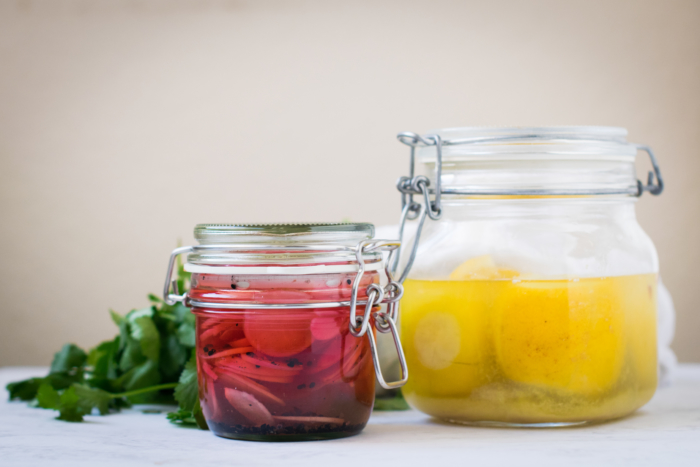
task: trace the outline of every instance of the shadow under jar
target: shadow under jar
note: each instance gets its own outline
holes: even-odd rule
[[[368,286],[379,288],[382,258],[380,249],[363,253],[364,271],[359,277],[355,249],[359,242],[370,243],[375,229],[371,224],[249,225],[204,225],[196,226],[195,236],[201,245],[189,254],[185,269],[192,273],[190,289],[185,300],[196,316],[196,354],[202,411],[211,430],[219,436],[238,439],[287,441],[337,438],[358,434],[368,421],[374,403],[375,373],[370,342],[377,306],[366,305]],[[356,290],[357,316],[370,316],[366,335],[352,335],[350,307],[354,285]],[[372,292],[371,302],[378,297]]]
[[[406,195],[405,214],[436,219],[426,221],[402,302],[401,332],[411,377],[403,392],[410,405],[430,415],[453,422],[514,426],[559,426],[603,421],[625,416],[645,404],[653,396],[657,382],[656,329],[656,292],[658,261],[654,245],[636,221],[635,202],[645,190],[658,195],[663,187],[657,165],[649,149],[625,142],[625,129],[598,127],[563,127],[559,128],[472,128],[441,130],[430,136],[402,135],[426,168],[427,178],[407,178],[399,185]],[[635,156],[639,148],[648,151],[656,171],[646,186],[635,179]],[[410,193],[420,194],[421,205],[407,198]],[[421,192],[436,188],[429,196]]]

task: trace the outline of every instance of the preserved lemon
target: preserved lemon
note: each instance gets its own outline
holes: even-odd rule
[[[615,418],[634,411],[650,399],[656,386],[656,274],[571,280],[519,280],[517,272],[496,267],[488,256],[475,258],[459,266],[446,281],[406,280],[402,303],[401,332],[411,377],[403,390],[407,400],[418,409],[433,416],[463,422],[540,423],[575,423]]]

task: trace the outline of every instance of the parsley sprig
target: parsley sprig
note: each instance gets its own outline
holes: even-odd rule
[[[171,306],[155,295],[148,295],[152,306],[131,311],[124,316],[110,310],[113,322],[119,327],[119,333],[114,339],[103,342],[87,352],[73,344],[66,344],[54,357],[48,375],[7,384],[10,399],[28,401],[32,406],[59,411],[58,419],[73,422],[83,421],[83,416],[98,412],[103,415],[137,403],[179,403],[179,411],[168,414],[168,418],[174,423],[207,429],[198,399],[198,387],[194,355],[195,339],[195,318],[187,307],[179,303]],[[178,264],[178,287],[184,291],[190,275]]]

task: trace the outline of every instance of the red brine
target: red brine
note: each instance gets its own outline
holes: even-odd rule
[[[350,309],[344,307],[287,309],[273,308],[218,309],[192,307],[197,317],[197,358],[201,406],[210,428],[219,436],[242,439],[281,440],[334,438],[352,435],[361,431],[369,418],[374,400],[375,376],[368,336],[354,337],[349,331]],[[208,303],[305,304],[349,300],[355,274],[350,273],[303,275],[233,275],[193,274],[190,298]],[[359,290],[364,291],[370,283],[378,283],[378,273],[369,271],[362,278]],[[364,305],[356,309],[359,315],[364,314]],[[359,299],[367,299],[362,292]]]

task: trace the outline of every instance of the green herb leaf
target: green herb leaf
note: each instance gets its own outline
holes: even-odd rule
[[[160,353],[160,336],[156,327],[152,319],[147,316],[141,316],[143,317],[136,318],[131,325],[131,334],[133,338],[139,341],[143,355],[147,358],[157,363],[159,361]]]
[[[196,364],[193,359],[187,374],[182,374],[195,344],[195,316],[182,304],[168,305],[161,299],[151,293],[148,297],[153,306],[130,311],[125,317],[110,309],[111,320],[119,327],[119,333],[114,339],[102,342],[87,353],[73,344],[66,344],[55,356],[48,376],[10,383],[6,386],[11,400],[16,399],[29,401],[29,405],[59,410],[59,419],[69,421],[80,421],[96,409],[103,415],[134,403],[158,401],[172,403],[175,386],[180,387],[178,394],[189,406],[181,408],[189,423],[206,427],[197,396]],[[178,276],[183,292],[190,276],[178,262]]]
[[[50,370],[51,373],[65,372],[67,373],[79,368],[83,367],[87,359],[87,356],[83,350],[73,344],[65,344],[61,350],[55,354]]]
[[[181,344],[177,336],[173,334],[169,334],[165,339],[164,344],[161,350],[160,363],[160,370],[162,374],[167,380],[176,379],[178,378],[182,370],[183,366],[187,362],[189,353],[188,349]]]
[[[164,304],[164,300],[159,297],[153,294],[148,294],[148,298],[154,305]]]
[[[101,415],[109,413],[110,400],[111,401],[115,395],[100,389],[92,388],[83,384],[75,384],[70,388],[74,390],[79,399],[79,404],[82,412],[86,414],[91,413],[93,408],[97,408]]]
[[[117,378],[119,368],[116,357],[119,349],[119,344],[120,338],[118,335],[114,340],[102,342],[96,347],[91,350],[88,356],[88,365],[92,366],[92,379],[100,379],[105,380]]]
[[[208,430],[209,428],[204,416],[200,403],[199,399],[197,399],[192,411],[193,416],[195,419],[198,427],[203,430]]]
[[[124,388],[127,391],[131,391],[156,385],[161,381],[158,365],[154,361],[148,360],[143,363],[133,368],[121,376],[118,380],[119,386]],[[148,401],[140,398],[139,400],[134,400],[135,403]]]
[[[121,315],[114,311],[110,309],[109,311],[113,322],[118,326],[122,326],[121,325],[124,321],[124,317],[121,316]]]
[[[184,346],[190,347],[194,347],[196,339],[195,336],[195,330],[194,315],[191,314],[181,323],[177,330],[177,337],[180,343]]]
[[[60,395],[50,384],[45,382],[39,388],[36,397],[37,401],[37,405],[42,408],[49,409],[58,409],[60,405]]]
[[[179,403],[181,407],[191,411],[195,404],[199,402],[198,395],[198,385],[196,359],[195,355],[193,354],[181,374],[174,394],[175,398]]]
[[[142,354],[149,359],[158,362],[160,353],[160,336],[157,328],[152,318],[154,314],[152,306],[144,309],[130,311],[126,318],[129,324],[130,334],[133,339],[139,342]]]
[[[60,396],[59,408],[60,412],[59,416],[57,418],[64,421],[77,422],[83,421],[83,416],[85,413],[80,404],[80,399],[74,386],[72,386],[65,390]]]
[[[172,423],[177,424],[182,426],[197,427],[197,422],[195,418],[190,410],[179,409],[178,411],[174,412],[169,412],[167,415],[167,419]]]
[[[409,410],[410,408],[403,396],[401,391],[399,390],[394,397],[388,398],[379,398],[375,399],[374,408],[373,410],[380,411],[400,411]]]
[[[29,379],[10,383],[5,386],[9,393],[9,400],[18,399],[24,401],[32,401],[36,396],[39,388],[44,381],[44,378],[31,378]]]

